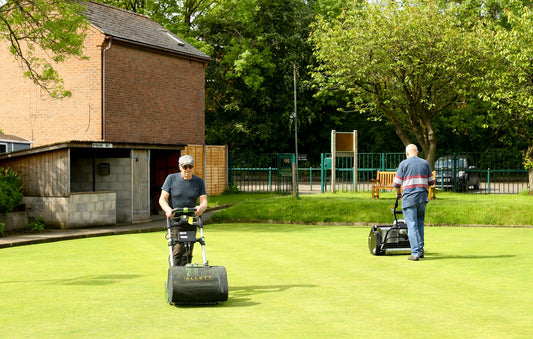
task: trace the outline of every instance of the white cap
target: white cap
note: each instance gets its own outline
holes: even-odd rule
[[[179,158],[179,164],[180,166],[191,165],[193,166],[194,164],[194,160],[192,156],[188,155],[184,155]]]

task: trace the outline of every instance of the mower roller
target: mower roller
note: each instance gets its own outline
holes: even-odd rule
[[[386,255],[407,254],[411,254],[410,242],[409,243],[407,226],[404,219],[398,219],[397,215],[403,215],[403,211],[397,211],[398,203],[398,197],[397,197],[393,208],[391,208],[394,220],[392,225],[376,225],[372,226],[368,239],[368,244],[371,255]]]
[[[220,303],[228,299],[228,289],[227,274],[224,266],[210,266],[206,258],[205,245],[205,239],[203,233],[203,222],[201,216],[196,216],[194,208],[177,208],[172,211],[173,217],[167,219],[167,237],[170,255],[169,260],[168,279],[166,283],[166,295],[168,303],[172,305],[191,305],[214,304]],[[185,266],[175,266],[173,254],[173,248],[175,244],[180,243],[186,247],[188,251],[195,242],[201,243],[202,249],[203,264],[192,264],[189,257]],[[200,238],[196,238],[196,229],[200,228]],[[182,228],[177,232],[172,232],[174,227]]]

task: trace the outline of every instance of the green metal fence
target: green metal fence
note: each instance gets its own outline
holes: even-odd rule
[[[295,160],[294,154],[288,153],[278,153],[274,154],[230,154],[229,159],[229,181],[231,185],[237,188],[241,191],[252,192],[277,192],[283,194],[287,194],[292,192],[292,164]]]
[[[230,154],[229,182],[241,191],[252,192],[278,192],[284,194],[292,193],[292,163],[295,159],[294,154],[287,153],[279,154],[254,154],[240,155]],[[476,167],[465,171],[470,175],[476,174],[480,180],[480,187],[470,187],[466,192],[481,194],[515,194],[528,189],[528,171],[522,168],[521,154],[510,155],[490,153],[460,153],[469,156],[473,161]],[[354,181],[354,157],[337,157],[335,164],[335,191],[371,191],[371,180],[376,177],[377,171],[395,171],[401,161],[405,159],[405,153],[359,153],[357,165],[357,180]],[[303,193],[320,193],[332,191],[331,182],[332,161],[330,153],[323,153],[321,157],[321,163],[311,167],[298,167],[298,192]],[[455,186],[451,188],[437,187],[438,190],[461,191]]]

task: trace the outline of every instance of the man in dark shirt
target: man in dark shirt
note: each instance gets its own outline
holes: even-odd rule
[[[193,157],[189,155],[185,155],[179,158],[179,164],[180,172],[168,175],[163,184],[159,203],[168,218],[173,217],[172,208],[182,208],[184,207],[195,208],[195,215],[201,215],[206,209],[208,204],[204,180],[192,174],[194,163]],[[173,248],[174,263],[179,266],[183,266],[190,262],[192,258],[193,245],[192,243],[188,252],[183,244],[177,243]],[[181,227],[175,227],[172,232],[177,233],[180,230],[185,230]],[[171,235],[175,238],[176,234]],[[199,205],[196,204],[199,199]]]
[[[431,167],[427,161],[418,157],[418,150],[415,144],[411,144],[406,147],[406,153],[407,159],[402,161],[399,166],[394,179],[393,184],[397,192],[397,196],[402,199],[402,210],[408,230],[408,235],[411,248],[411,254],[407,259],[417,261],[424,256],[424,227],[425,213],[428,200],[428,186],[433,184],[434,180]]]

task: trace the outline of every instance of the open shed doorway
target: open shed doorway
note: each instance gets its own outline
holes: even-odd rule
[[[161,188],[166,178],[170,174],[179,172],[178,160],[181,153],[180,151],[153,150],[150,162],[150,181],[151,183],[150,187],[151,207],[151,214],[154,215],[162,214],[162,211],[159,205],[159,199],[161,191]]]

